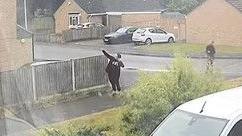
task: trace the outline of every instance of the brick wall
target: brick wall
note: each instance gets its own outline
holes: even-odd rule
[[[145,27],[152,26],[158,26],[160,23],[160,13],[153,13],[147,14],[141,13],[139,14],[126,14],[122,15],[122,25],[125,26],[135,26],[142,27],[147,26]]]
[[[212,40],[213,40],[217,43],[215,44],[229,45],[233,45],[242,46],[242,13],[241,13],[224,0],[207,0],[205,3],[196,9],[187,16],[187,41],[193,43],[208,43]]]
[[[94,22],[102,24],[103,23],[102,16],[93,16],[90,18],[90,22]]]
[[[65,30],[68,30],[69,28],[69,18],[68,13],[80,13],[81,15],[81,23],[85,23],[88,22],[88,14],[82,9],[80,7],[77,3],[72,0],[66,0],[59,8],[54,15],[55,21],[55,29],[56,33],[60,33]]]
[[[108,15],[107,19],[108,17],[108,26],[110,31],[113,32],[111,31],[115,31],[119,28],[122,27],[122,16],[120,15]]]
[[[0,72],[4,71],[13,70],[18,68],[28,63],[32,63],[32,52],[31,39],[28,39],[23,43],[20,42],[20,39],[17,39],[17,33],[16,22],[17,24],[16,15],[16,0],[8,0],[8,2],[4,1],[0,1],[0,27],[1,25],[0,34]]]

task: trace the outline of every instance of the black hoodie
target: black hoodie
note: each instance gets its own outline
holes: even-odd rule
[[[102,50],[103,54],[109,59],[109,62],[106,68],[106,72],[107,72],[109,76],[119,78],[120,76],[120,67],[124,67],[124,66],[123,62],[118,60],[114,57],[108,54],[106,51]]]

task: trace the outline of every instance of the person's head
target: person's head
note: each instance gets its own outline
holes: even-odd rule
[[[116,59],[119,60],[121,59],[121,54],[119,53],[117,53]]]
[[[211,41],[211,43],[213,46],[215,42],[213,41]]]

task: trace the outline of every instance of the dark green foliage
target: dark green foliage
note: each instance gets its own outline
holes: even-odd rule
[[[202,73],[195,71],[192,67],[190,60],[182,57],[178,57],[173,63],[172,69],[168,72],[162,72],[152,75],[143,73],[138,83],[127,95],[126,99],[127,109],[123,116],[123,125],[126,129],[126,136],[130,135],[145,136],[149,134],[165,117],[170,112],[175,108],[181,104],[188,101],[220,90],[223,84],[221,76],[215,73]]]

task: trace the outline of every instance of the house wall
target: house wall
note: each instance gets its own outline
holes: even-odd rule
[[[102,16],[91,16],[90,18],[90,22],[94,22],[102,24],[103,23],[102,20]]]
[[[186,37],[186,30],[185,17],[184,19],[180,19],[165,17],[161,17],[159,26],[165,30],[170,33],[173,33],[175,36],[177,41],[185,41]]]
[[[154,26],[158,26],[160,22],[160,13],[151,13],[147,14],[149,13],[143,14],[145,13],[141,13],[139,14],[126,14],[122,15],[122,26],[136,26],[141,27]]]
[[[108,25],[109,31],[112,32],[117,30],[118,28],[122,27],[122,16],[120,15],[107,15]]]
[[[239,11],[224,0],[207,0],[204,4],[197,8],[187,16],[187,42],[194,43],[208,43],[212,40],[213,40],[217,43],[215,44],[229,45],[233,45],[242,46],[242,15]]]
[[[25,42],[23,43],[20,42],[20,39],[17,39],[17,29],[16,25],[17,21],[16,16],[16,0],[8,0],[8,2],[4,1],[0,1],[0,27],[1,25],[0,33],[0,72],[17,69],[18,68],[24,65],[32,62],[32,48],[31,39],[25,39]]]
[[[81,23],[89,22],[88,21],[88,14],[82,9],[81,8],[75,1],[71,0],[66,0],[59,8],[54,15],[55,21],[55,29],[56,33],[60,33],[65,30],[68,30],[69,28],[69,18],[68,13],[80,13],[81,15]]]

